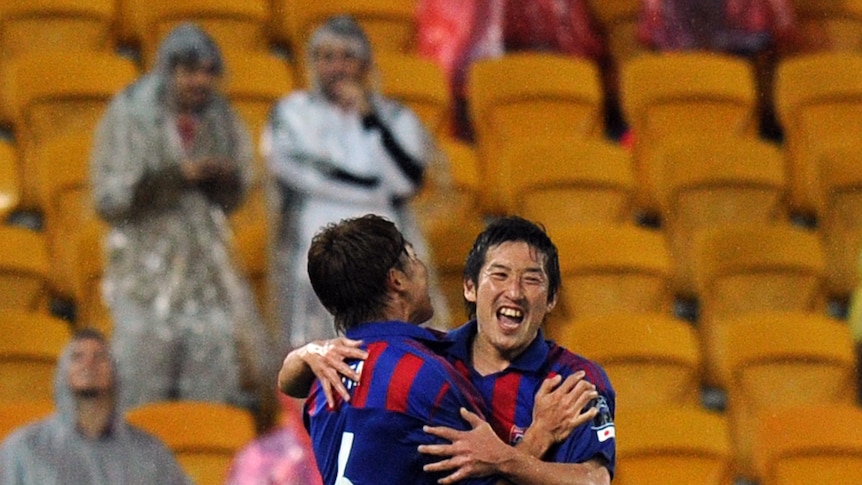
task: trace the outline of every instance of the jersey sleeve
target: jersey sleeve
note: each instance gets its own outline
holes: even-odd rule
[[[611,476],[614,475],[616,459],[615,452],[615,427],[614,423],[615,409],[615,392],[611,385],[607,376],[601,368],[596,366],[591,378],[599,393],[599,397],[591,402],[590,406],[597,408],[598,412],[595,418],[590,422],[582,425],[574,430],[567,439],[558,446],[552,449],[554,462],[581,463],[591,460],[597,459],[605,464]]]

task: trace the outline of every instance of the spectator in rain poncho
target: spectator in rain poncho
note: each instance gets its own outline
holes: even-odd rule
[[[114,98],[98,128],[91,165],[91,179],[97,212],[112,226],[107,241],[108,256],[103,288],[113,321],[113,344],[122,378],[130,388],[123,401],[125,406],[172,398],[223,402],[246,406],[260,398],[255,386],[271,388],[271,376],[265,371],[270,358],[265,331],[250,288],[231,256],[229,229],[225,215],[243,202],[252,174],[252,150],[245,127],[216,87],[224,68],[219,48],[205,32],[188,23],[176,27],[161,44],[155,69]]]
[[[414,244],[420,254],[427,255],[427,248],[406,202],[421,186],[433,149],[430,136],[414,113],[402,105],[379,94],[373,85],[373,61],[369,41],[359,25],[349,16],[331,18],[311,36],[308,48],[311,90],[292,93],[275,106],[263,139],[263,151],[268,154],[268,166],[280,188],[282,207],[272,271],[276,314],[280,321],[283,349],[291,349],[310,341],[334,336],[332,318],[315,296],[306,273],[307,252],[313,235],[326,224],[368,213],[380,215],[394,221]],[[432,286],[442,322],[447,314],[438,289]]]
[[[84,330],[76,334],[60,358],[55,377],[54,387],[56,412],[45,419],[25,426],[10,435],[0,447],[0,483],[8,485],[185,485],[190,483],[168,449],[155,437],[126,423],[116,403],[122,391],[107,342],[101,334],[92,330]]]

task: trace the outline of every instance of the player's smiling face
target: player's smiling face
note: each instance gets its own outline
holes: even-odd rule
[[[488,249],[476,284],[469,280],[465,282],[464,295],[467,300],[476,303],[476,315],[479,327],[474,348],[474,361],[479,360],[476,351],[493,358],[508,362],[523,352],[536,336],[539,328],[557,300],[548,300],[548,278],[545,268],[545,255],[523,242],[503,242]]]

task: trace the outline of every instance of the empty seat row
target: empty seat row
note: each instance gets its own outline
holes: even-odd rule
[[[846,324],[819,314],[801,311],[782,312],[749,312],[726,321],[718,370],[721,386],[727,393],[725,438],[717,424],[707,429],[688,429],[692,441],[672,435],[683,430],[675,426],[688,412],[677,409],[696,409],[700,407],[700,394],[706,372],[704,353],[698,337],[701,327],[665,315],[653,313],[625,313],[585,318],[567,322],[555,321],[546,326],[547,333],[562,345],[595,360],[605,368],[617,393],[618,427],[620,439],[620,471],[625,470],[627,461],[621,459],[631,437],[626,433],[626,423],[638,422],[632,416],[654,415],[653,424],[663,423],[668,440],[702,446],[704,434],[712,434],[716,444],[728,442],[733,474],[752,479],[760,478],[755,456],[758,428],[765,418],[788,406],[851,405],[855,402],[857,382],[852,338]],[[821,426],[829,426],[830,416],[809,416],[809,418],[798,417],[801,421],[822,420]],[[682,482],[650,481],[646,483],[705,483],[700,481]],[[661,467],[654,467],[662,473],[670,473]]]

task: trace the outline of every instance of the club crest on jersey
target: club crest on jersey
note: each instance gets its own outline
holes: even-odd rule
[[[593,405],[598,411],[591,424],[592,430],[596,432],[597,438],[599,442],[603,442],[607,440],[615,437],[615,428],[611,411],[606,399],[604,396],[600,396],[593,401]]]
[[[359,383],[350,379],[346,377],[341,377],[341,380],[348,392],[352,391]],[[364,360],[358,360],[348,364],[354,371],[361,376],[362,371],[364,364]]]
[[[510,445],[514,446],[521,442],[524,438],[525,432],[525,428],[523,428],[513,425],[510,431],[510,436],[509,441]]]

